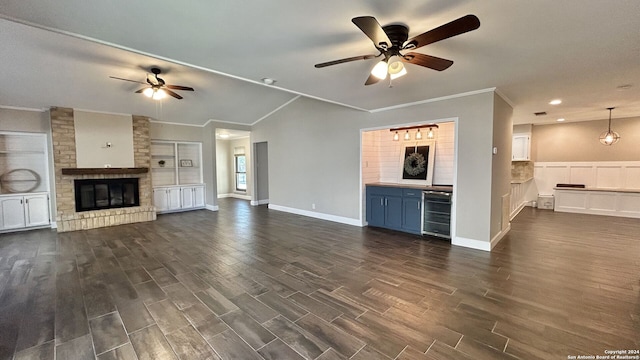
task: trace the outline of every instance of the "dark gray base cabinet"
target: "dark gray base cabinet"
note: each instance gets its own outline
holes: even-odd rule
[[[420,190],[403,188],[372,186],[366,186],[366,217],[369,226],[379,227],[411,233],[417,234],[421,234],[422,204],[422,194]]]

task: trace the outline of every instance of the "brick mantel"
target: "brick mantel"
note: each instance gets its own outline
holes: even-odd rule
[[[72,108],[52,107],[50,111],[55,177],[56,199],[56,220],[59,232],[87,229],[130,223],[155,220],[156,216],[155,209],[151,202],[151,175],[146,172],[131,175],[139,179],[140,206],[126,209],[113,209],[75,213],[74,179],[92,179],[115,178],[123,176],[118,174],[75,174],[71,175],[63,174],[63,169],[76,168],[76,148],[74,118],[74,112]],[[150,147],[149,118],[135,115],[132,118],[134,154],[134,168],[150,168]]]

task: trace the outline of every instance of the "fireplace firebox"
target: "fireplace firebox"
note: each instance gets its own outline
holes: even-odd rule
[[[115,179],[92,179],[74,180],[75,194],[76,212],[80,212],[94,210],[139,206],[139,195],[138,178],[119,178]]]

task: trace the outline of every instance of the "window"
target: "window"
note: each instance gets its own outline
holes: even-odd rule
[[[247,187],[246,178],[246,157],[243,153],[242,155],[235,155],[235,178],[236,190],[241,191],[246,191]]]

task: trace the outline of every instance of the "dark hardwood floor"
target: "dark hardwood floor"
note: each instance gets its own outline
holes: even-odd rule
[[[514,220],[510,234],[491,253],[455,247],[444,241],[371,228],[358,228],[250,206],[246,201],[222,199],[219,212],[199,211],[159,216],[155,222],[68,233],[42,230],[0,235],[0,359],[210,359],[566,359],[571,355],[604,355],[606,350],[640,350],[640,220],[558,213],[527,208]]]

